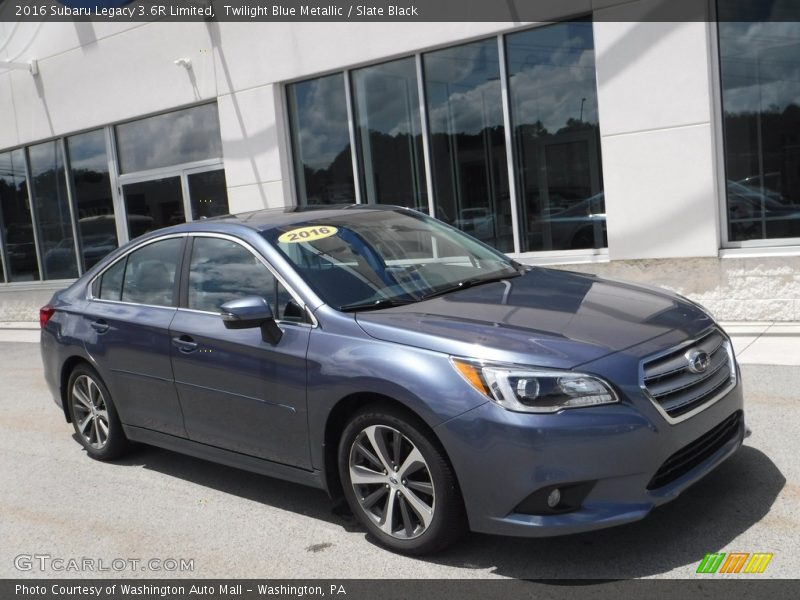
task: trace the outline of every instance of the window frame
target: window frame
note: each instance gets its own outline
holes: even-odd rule
[[[109,179],[117,240],[117,249],[123,247],[131,240],[128,230],[127,212],[122,189],[123,184],[140,182],[148,179],[175,176],[180,178],[186,222],[193,222],[189,195],[188,176],[198,172],[221,170],[225,171],[224,156],[144,171],[120,174],[117,149],[116,126],[207,104],[218,106],[218,99],[211,99],[182,105],[103,125],[87,127],[61,134],[31,141],[20,145],[0,149],[0,154],[22,151],[23,155],[28,207],[31,218],[38,279],[10,281],[9,274],[10,261],[7,255],[4,236],[0,232],[0,263],[3,267],[0,285],[4,289],[46,289],[60,287],[79,278],[92,269],[84,268],[81,250],[75,187],[72,175],[72,165],[68,147],[68,140],[76,136],[102,130],[104,134],[109,173]],[[28,152],[30,147],[51,142],[55,143],[62,159],[66,193],[69,201],[69,210],[78,270],[78,277],[62,279],[45,279],[44,274],[43,254],[39,219],[32,182]]]
[[[176,286],[173,290],[173,306],[158,305],[100,298],[94,295],[95,283],[110,269],[122,260],[127,260],[130,254],[151,244],[173,238],[186,238],[188,234],[184,232],[164,235],[145,240],[128,248],[105,265],[87,282],[85,300],[92,302],[99,302],[117,304],[129,306],[140,306],[172,310],[176,310],[179,306],[175,296],[180,297],[180,288],[186,244],[186,240],[184,239],[176,267]],[[124,275],[121,289],[124,289]]]
[[[318,322],[305,301],[286,280],[262,254],[247,242],[233,235],[215,232],[187,232],[187,242],[184,248],[180,279],[180,294],[177,308],[179,311],[218,316],[222,313],[215,311],[207,311],[188,307],[188,280],[191,263],[191,255],[194,239],[200,237],[221,239],[236,243],[254,256],[268,270],[278,283],[280,283],[302,310],[305,316],[305,320],[301,322],[275,319],[276,323],[305,326],[314,328],[318,327]]]
[[[34,237],[39,265],[39,281],[71,281],[82,276],[85,271],[81,258],[81,250],[78,239],[78,232],[77,217],[74,204],[74,196],[73,183],[71,179],[71,166],[67,156],[65,139],[63,136],[25,145],[23,148],[26,173],[28,198],[34,233]],[[47,277],[46,260],[46,253],[43,246],[45,239],[42,229],[42,224],[34,181],[33,171],[31,167],[31,149],[53,143],[54,147],[54,155],[61,160],[61,169],[54,169],[57,178],[59,170],[64,179],[65,201],[67,205],[70,230],[72,234],[72,248],[75,255],[76,278],[70,277],[61,277],[53,278]]]
[[[191,209],[191,201],[189,194],[188,176],[208,171],[225,170],[223,159],[208,159],[200,161],[127,174],[117,176],[117,183],[119,190],[119,196],[123,211],[122,224],[125,236],[124,243],[131,240],[127,220],[129,216],[123,188],[127,185],[174,177],[179,178],[180,182],[185,223],[194,222]]]
[[[733,256],[740,254],[772,255],[776,252],[797,255],[800,251],[800,237],[752,239],[748,240],[731,240],[728,216],[728,204],[726,158],[726,145],[724,119],[722,76],[722,55],[720,47],[720,38],[717,18],[718,14],[717,0],[710,0],[710,20],[706,23],[708,30],[711,89],[711,121],[714,170],[714,184],[717,201],[717,244],[719,256]]]
[[[351,136],[351,155],[356,193],[356,204],[362,203],[359,184],[362,170],[361,159],[355,142],[354,113],[351,71],[409,58],[415,61],[419,99],[424,170],[427,184],[428,215],[435,218],[433,180],[429,125],[424,75],[423,54],[482,41],[495,40],[498,45],[500,68],[501,102],[509,178],[509,197],[513,242],[512,249],[503,253],[508,257],[532,264],[578,264],[609,261],[609,247],[560,250],[521,251],[521,235],[518,211],[518,191],[513,160],[513,136],[508,84],[505,39],[507,35],[549,26],[556,22],[564,22],[584,18],[591,22],[594,36],[594,10],[566,14],[558,20],[503,28],[493,33],[478,34],[454,41],[443,42],[412,51],[400,52],[375,59],[354,63],[344,67],[323,70],[284,80],[276,84],[277,92],[276,114],[282,119],[281,127],[284,132],[280,140],[281,148],[287,157],[284,173],[289,190],[288,196],[295,206],[304,206],[300,198],[293,145],[288,90],[290,85],[332,75],[340,75],[347,95],[348,124]],[[601,153],[600,168],[605,171],[603,160]],[[597,69],[595,65],[595,82],[597,86]]]
[[[166,308],[172,310],[219,316],[219,312],[206,311],[188,308],[187,303],[188,289],[187,289],[191,252],[194,238],[203,237],[223,239],[236,243],[255,256],[295,300],[304,313],[306,321],[301,322],[276,319],[276,323],[306,326],[316,328],[318,323],[307,303],[300,295],[257,249],[247,242],[233,235],[215,232],[204,232],[182,232],[163,235],[145,240],[126,249],[107,264],[87,282],[85,300],[92,302],[98,302],[157,308]],[[180,254],[177,267],[178,273],[176,291],[177,299],[174,306],[169,307],[118,300],[105,299],[94,296],[93,290],[97,281],[110,269],[122,260],[126,260],[130,254],[150,244],[172,238],[185,238]]]
[[[22,156],[26,194],[25,200],[30,217],[37,272],[35,278],[31,280],[24,280],[12,281],[13,269],[9,271],[11,263],[7,247],[7,240],[5,236],[6,223],[1,202],[0,205],[0,258],[3,262],[3,277],[0,283],[4,285],[4,289],[23,288],[30,286],[40,286],[48,281],[59,281],[42,279],[42,257],[40,251],[40,243],[34,203],[31,196],[31,176],[27,156],[26,146],[20,146],[0,151],[0,154],[7,154],[11,156],[15,152],[20,152]]]
[[[106,165],[108,169],[109,187],[115,234],[117,239],[117,247],[121,246],[119,208],[117,200],[116,185],[116,157],[111,152],[112,139],[109,132],[109,126],[102,127],[85,130],[60,137],[67,179],[67,188],[70,199],[70,207],[73,214],[74,227],[76,235],[75,240],[79,273],[81,275],[91,269],[86,267],[83,251],[83,234],[80,227],[79,198],[72,165],[72,155],[70,151],[70,140],[82,136],[98,132],[102,132],[106,154]]]
[[[221,142],[221,126],[219,122],[218,103],[217,98],[178,106],[122,120],[106,125],[111,133],[113,152],[118,177],[124,177],[128,175],[137,175],[143,173],[156,172],[166,169],[174,169],[188,165],[202,164],[211,161],[222,162],[223,155],[198,160],[181,162],[163,167],[157,167],[150,169],[143,169],[123,172],[121,168],[118,134],[118,127],[127,125],[194,109],[199,107],[213,105],[217,111],[217,118],[220,129],[220,144]]]

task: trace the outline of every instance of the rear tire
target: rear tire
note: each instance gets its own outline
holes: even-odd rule
[[[129,450],[130,444],[125,435],[109,391],[97,372],[87,365],[79,365],[72,372],[69,379],[67,399],[70,416],[77,436],[89,456],[97,460],[106,461],[116,459]]]
[[[339,472],[345,497],[351,510],[371,535],[389,549],[409,555],[423,555],[441,550],[461,536],[466,529],[463,502],[454,473],[436,439],[424,424],[416,418],[391,406],[369,405],[353,415],[342,433],[338,454]]]

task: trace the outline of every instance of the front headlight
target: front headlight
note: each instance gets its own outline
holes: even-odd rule
[[[455,368],[470,385],[494,402],[507,410],[532,413],[553,413],[565,409],[600,405],[618,402],[617,396],[608,384],[596,377],[575,372],[512,366],[488,363],[466,359],[451,357],[451,362]]]

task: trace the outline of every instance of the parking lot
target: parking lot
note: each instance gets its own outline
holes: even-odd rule
[[[775,555],[763,577],[795,577],[800,566],[800,464],[797,459],[800,448],[800,368],[787,366],[744,365],[748,422],[753,431],[744,448],[702,482],[640,523],[588,534],[548,539],[515,539],[472,534],[445,554],[419,559],[393,555],[377,547],[323,492],[143,446],[120,463],[106,464],[90,460],[73,437],[73,431],[51,399],[42,377],[38,343],[0,343],[0,513],[0,577],[92,576],[92,572],[20,571],[15,568],[15,556],[45,554],[64,559],[86,557],[111,563],[113,559],[193,559],[193,572],[126,571],[96,576],[168,577],[427,578],[598,578],[695,577],[696,566],[707,552],[771,552]]]

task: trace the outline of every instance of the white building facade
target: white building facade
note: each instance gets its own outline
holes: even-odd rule
[[[404,205],[431,213],[524,262],[556,266],[669,287],[703,304],[721,320],[800,320],[800,24],[780,22],[615,22],[615,2],[585,0],[551,23],[81,23],[0,23],[0,190],[2,266],[0,277],[0,320],[29,319],[28,303],[47,297],[121,243],[151,229],[185,220],[270,207],[357,201]],[[4,67],[2,61],[26,62],[35,58],[39,73]]]

